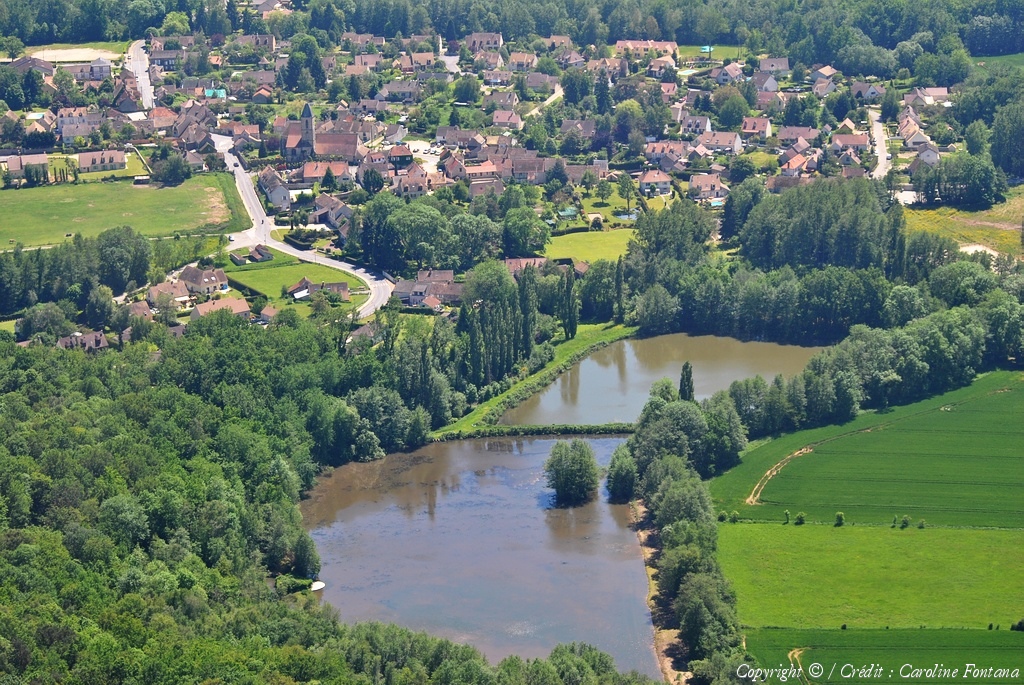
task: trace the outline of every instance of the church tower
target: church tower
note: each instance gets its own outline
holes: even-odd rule
[[[304,106],[300,117],[301,127],[301,141],[303,146],[308,148],[308,155],[312,155],[315,150],[315,120],[308,101]]]

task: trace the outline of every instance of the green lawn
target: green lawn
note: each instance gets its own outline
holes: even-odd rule
[[[0,321],[0,330],[8,331],[14,334],[15,328],[16,320]]]
[[[906,663],[923,669],[939,663],[950,669],[959,669],[957,674],[915,679],[910,682],[947,683],[964,681],[963,668],[969,663],[997,668],[1024,668],[1024,633],[1008,631],[1004,625],[998,630],[837,630],[754,629],[746,632],[746,646],[763,668],[784,667],[790,663],[790,652],[800,649],[799,662],[806,671],[814,662],[823,666],[823,675],[816,682],[877,682],[881,680],[907,680],[900,674]],[[864,676],[841,677],[843,664],[865,665],[870,664],[881,665],[883,669],[881,679]],[[999,683],[1018,682],[1018,679],[992,678],[984,681]]]
[[[551,259],[571,258],[592,263],[600,259],[615,261],[627,252],[627,246],[634,233],[633,229],[618,229],[609,231],[595,232],[575,233],[554,237],[545,252],[545,256]]]
[[[366,284],[360,279],[330,267],[301,261],[294,257],[272,250],[276,257],[272,261],[242,266],[228,265],[225,270],[231,280],[249,289],[264,294],[272,305],[278,308],[285,306],[294,306],[301,316],[308,316],[310,306],[305,303],[295,303],[291,297],[282,297],[281,292],[282,286],[289,287],[295,284],[305,277],[312,281],[331,282],[345,282],[349,284],[350,292],[359,289],[366,289]],[[351,303],[357,306],[361,305],[367,298],[366,294],[351,295]]]
[[[630,219],[622,219],[615,216],[616,213],[625,212],[626,205],[617,192],[613,192],[607,201],[602,201],[592,193],[588,196],[584,195],[582,202],[584,215],[594,213],[602,214],[603,223],[606,228],[613,228],[621,226],[633,226],[634,220]],[[631,211],[635,209],[638,204],[632,200],[629,206]]]
[[[736,60],[743,51],[742,47],[718,45],[712,45],[713,50],[710,56],[713,59],[720,61],[728,58]],[[678,54],[684,61],[689,58],[707,57],[707,54],[701,52],[702,45],[680,45],[678,48]]]
[[[28,246],[60,243],[69,238],[66,234],[80,233],[86,236],[94,236],[111,227],[128,224],[144,235],[163,236],[200,230],[229,232],[241,229],[247,220],[231,174],[199,174],[177,187],[135,186],[127,182],[56,185],[3,191],[0,196],[4,209],[0,218],[0,247],[9,247],[18,242]]]
[[[963,244],[978,243],[992,248],[1000,252],[1017,255],[1021,254],[1021,218],[1024,214],[1024,187],[1020,186],[1009,190],[1006,202],[981,211],[966,211],[948,207],[941,207],[925,209],[907,208],[904,213],[909,231],[928,231],[949,237]]]
[[[140,175],[145,175],[149,174],[141,159],[137,154],[129,152],[126,156],[126,168],[121,170],[80,173],[80,181],[98,181],[113,176],[120,178],[130,178]],[[61,155],[50,155],[50,167],[51,179],[56,178],[56,172],[67,168],[67,156]]]
[[[710,483],[718,510],[738,511],[745,520],[783,521],[784,511],[806,512],[809,521],[832,522],[836,511],[843,511],[849,523],[888,525],[894,516],[910,515],[915,523],[922,518],[932,525],[1024,528],[1024,511],[1020,494],[1024,488],[1024,425],[1018,419],[1024,412],[1024,378],[1019,373],[993,372],[978,379],[971,386],[883,414],[865,413],[850,423],[794,433],[752,448],[743,455],[742,463]],[[744,504],[766,472],[789,455],[809,447],[812,451],[792,459],[764,487],[757,505]]]
[[[1022,606],[1009,598],[1024,597],[1024,530],[982,530],[910,527],[906,529],[854,526],[757,524],[743,523],[719,525],[718,556],[721,567],[736,593],[738,617],[744,626],[838,628],[844,624],[860,628],[985,628],[991,621],[1005,627],[1021,618]]]

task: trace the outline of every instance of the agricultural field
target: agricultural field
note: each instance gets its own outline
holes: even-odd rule
[[[1009,189],[1006,202],[994,206],[986,210],[966,211],[948,207],[926,208],[906,208],[904,213],[909,231],[928,231],[951,238],[962,244],[980,244],[1004,253],[1016,255],[1022,254],[1021,235],[1021,218],[1024,214],[1024,185]]]
[[[571,258],[592,263],[600,259],[616,261],[620,255],[625,255],[628,243],[635,232],[631,229],[617,229],[608,231],[575,233],[554,237],[546,248],[545,256],[551,259]]]
[[[129,225],[142,234],[156,237],[196,231],[227,232],[239,230],[247,220],[231,174],[196,175],[177,187],[136,186],[126,182],[107,183],[65,184],[3,191],[4,212],[0,219],[0,247],[12,247],[16,242],[29,246],[56,244],[69,239],[68,233],[94,236],[111,227]]]
[[[986,628],[990,622],[1006,627],[1024,617],[1024,607],[1007,599],[1024,596],[1024,530],[980,530],[941,528],[845,526],[810,524],[801,526],[772,523],[719,525],[718,556],[723,572],[735,589],[740,623],[752,627],[849,628]]]
[[[885,413],[865,413],[851,423],[789,434],[746,451],[741,464],[713,481],[710,488],[720,511],[737,511],[743,519],[782,522],[785,511],[806,512],[808,521],[832,523],[836,511],[843,511],[849,523],[888,526],[894,516],[910,515],[915,525],[921,518],[934,525],[1024,528],[1024,512],[1020,494],[1024,485],[1024,425],[1018,420],[1024,411],[1024,377],[1020,373],[994,372],[977,379],[971,386]],[[802,453],[785,462],[770,479],[765,478],[771,469],[797,452]],[[760,484],[758,504],[746,503]]]
[[[301,317],[309,316],[309,303],[296,303],[289,297],[282,297],[282,287],[290,287],[305,277],[312,281],[335,282],[348,282],[350,292],[361,289],[366,289],[366,284],[359,279],[331,267],[303,262],[291,256],[272,250],[275,256],[272,261],[241,266],[230,264],[224,267],[229,280],[251,290],[262,293],[275,308],[287,306],[295,307]],[[351,296],[351,303],[358,306],[367,300],[367,294],[356,294]]]
[[[883,666],[883,679],[900,678],[900,670],[906,664],[925,668],[939,663],[950,669],[960,669],[956,677],[926,678],[928,683],[963,682],[963,666],[969,663],[997,668],[1020,668],[1020,656],[1024,651],[1024,633],[1007,631],[1005,625],[999,630],[936,630],[932,629],[890,630],[836,630],[753,629],[746,632],[746,646],[763,667],[776,667],[789,665],[791,658],[806,670],[813,663],[822,664],[826,676],[837,663],[834,680],[840,680],[838,674],[844,664],[864,665],[874,664]],[[845,682],[878,682],[879,678],[853,677],[841,679]],[[985,682],[1008,683],[1010,679],[992,678]]]

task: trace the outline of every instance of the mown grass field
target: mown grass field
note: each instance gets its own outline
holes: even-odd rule
[[[15,329],[16,320],[0,321],[0,330],[7,331],[14,333]]]
[[[27,246],[55,244],[65,241],[68,233],[94,236],[111,227],[129,225],[142,234],[150,236],[164,236],[201,230],[230,232],[239,229],[247,219],[231,175],[218,173],[195,176],[176,187],[133,186],[130,182],[67,184],[4,191],[0,197],[3,208],[0,218],[0,249],[6,249],[19,242]]]
[[[981,244],[1004,253],[1018,255],[1023,252],[1021,245],[1021,222],[1024,215],[1024,185],[1009,189],[1006,202],[995,205],[987,210],[965,211],[947,207],[927,208],[906,208],[905,213],[908,231],[928,231],[951,238],[962,244]]]
[[[806,671],[812,663],[822,664],[825,674],[816,682],[827,682],[829,672],[833,673],[832,681],[877,683],[881,680],[938,683],[964,682],[963,669],[967,663],[996,668],[1024,668],[1024,633],[1009,631],[1004,624],[1000,630],[841,630],[754,629],[746,632],[746,646],[763,667],[788,666],[792,650],[803,650],[799,655],[799,662]],[[900,676],[905,664],[925,668],[938,664],[959,671],[955,677],[907,679]],[[870,664],[882,665],[882,678],[840,677],[844,663],[859,667]],[[984,681],[996,683],[1020,682],[1019,680],[992,678]]]
[[[946,526],[1024,527],[1024,451],[1024,421],[1024,375],[1012,372],[994,372],[982,377],[969,387],[882,414],[868,413],[849,423],[790,434],[747,451],[741,464],[713,481],[710,488],[719,510],[738,511],[743,519],[782,522],[785,510],[806,513],[809,521],[832,523],[836,511],[843,511],[849,523],[889,526],[894,515]],[[811,445],[812,451],[789,461],[764,487],[757,506],[744,503],[766,471],[786,457]]]
[[[281,293],[282,287],[290,287],[305,277],[314,282],[348,282],[350,292],[368,287],[361,279],[330,267],[301,261],[296,258],[271,249],[275,256],[270,262],[237,266],[230,264],[224,267],[229,279],[249,289],[263,294],[274,307],[280,309],[285,306],[295,307],[301,316],[306,317],[309,313],[309,303],[295,303],[291,297],[282,297]],[[367,298],[366,294],[351,295],[351,304],[359,307]]]
[[[719,563],[736,592],[738,616],[744,626],[762,627],[867,628],[944,628],[986,628],[990,621],[1006,627],[1023,617],[1024,607],[1008,598],[1024,596],[1024,530],[984,530],[910,527],[906,529],[884,527],[739,523],[719,525]]]
[[[575,233],[554,237],[546,249],[545,256],[551,259],[571,258],[575,260],[581,260],[591,263],[600,259],[616,261],[620,255],[626,255],[627,246],[634,233],[633,229],[616,229],[611,231]]]

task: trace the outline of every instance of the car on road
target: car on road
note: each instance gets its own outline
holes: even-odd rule
[[[886,156],[887,161],[892,159],[892,155],[893,154],[889,153]]]
[[[237,162],[234,162],[233,166],[237,168],[238,167],[240,166],[239,162],[235,161]]]

